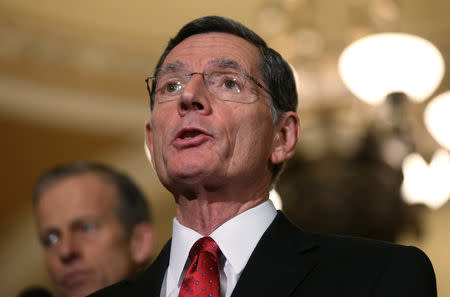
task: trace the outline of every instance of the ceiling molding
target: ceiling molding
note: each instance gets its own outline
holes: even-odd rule
[[[0,73],[0,113],[2,117],[20,121],[29,122],[61,129],[67,129],[84,132],[88,134],[95,134],[131,138],[142,137],[145,123],[149,116],[148,101],[90,93],[79,90],[65,89],[25,80]]]
[[[152,68],[144,61],[151,61],[150,56],[156,54],[156,49],[152,51],[150,46],[141,45],[138,39],[124,39],[124,36],[115,36],[115,40],[110,36],[109,38],[104,35],[95,36],[91,33],[85,35],[81,38],[72,32],[46,22],[35,25],[28,18],[26,23],[9,15],[5,16],[4,13],[0,13],[0,58],[9,61],[21,61],[28,59],[45,64],[56,64],[60,67],[88,73],[107,76],[125,72],[129,75],[147,73]]]

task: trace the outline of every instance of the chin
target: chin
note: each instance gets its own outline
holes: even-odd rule
[[[211,162],[207,162],[203,160],[200,162],[194,162],[190,161],[190,162],[183,161],[179,162],[174,166],[168,167],[168,172],[171,177],[176,180],[181,179],[181,180],[186,179],[186,180],[198,178],[204,176],[209,176],[213,170]]]
[[[85,284],[74,285],[73,287],[60,290],[61,293],[60,296],[67,297],[86,297],[86,296],[95,292],[102,288],[97,285],[84,283]]]
[[[71,292],[71,293],[64,296],[69,297],[86,297],[86,296],[91,294],[95,292],[100,289],[94,288],[80,288],[79,290]]]
[[[171,173],[167,180],[161,182],[172,192],[171,189],[178,191],[182,189],[182,191],[191,189],[193,191],[193,186],[200,185],[205,185],[211,184],[212,180],[211,181],[211,176],[215,176],[203,170],[192,170],[188,171],[184,171],[172,172]],[[216,177],[213,179],[215,180],[218,178]]]
[[[178,184],[193,185],[201,183],[206,177],[206,175],[199,171],[197,172],[185,172],[177,173],[171,176],[170,180],[172,185],[173,184]]]

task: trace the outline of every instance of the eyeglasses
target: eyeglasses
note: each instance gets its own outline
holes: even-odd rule
[[[243,103],[252,103],[256,101],[258,97],[252,88],[248,84],[249,80],[273,97],[270,91],[269,91],[253,77],[244,71],[240,71],[219,69],[212,69],[211,71],[205,72],[196,72],[186,73],[179,71],[169,72],[162,75],[149,77],[145,80],[147,84],[147,88],[150,94],[154,93],[156,102],[161,103],[177,100],[192,77],[197,74],[202,76],[205,85],[210,93],[214,94],[217,98],[222,100]]]

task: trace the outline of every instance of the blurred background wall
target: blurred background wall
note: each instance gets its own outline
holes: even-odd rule
[[[398,160],[407,154],[401,144],[403,137],[414,144],[413,148],[428,164],[440,146],[428,132],[423,122],[423,112],[431,98],[450,89],[450,75],[446,74],[432,95],[421,103],[403,102],[401,112],[408,127],[401,136],[392,132],[391,117],[388,104],[370,105],[359,100],[347,89],[338,73],[338,59],[343,50],[356,39],[375,33],[394,31],[417,35],[430,41],[440,50],[448,70],[450,59],[450,2],[446,0],[335,0],[159,1],[130,0],[126,1],[83,0],[73,1],[40,0],[0,0],[0,124],[2,167],[0,180],[2,192],[0,207],[0,290],[3,296],[15,296],[23,287],[39,284],[51,288],[34,226],[30,199],[33,185],[41,173],[60,163],[81,159],[102,161],[129,173],[145,191],[151,201],[158,236],[157,252],[170,236],[174,207],[171,196],[160,184],[145,155],[144,148],[144,124],[149,116],[148,99],[144,79],[149,75],[168,40],[182,25],[196,17],[213,14],[234,18],[255,30],[286,58],[296,71],[299,81],[299,112],[302,124],[302,136],[296,157],[288,166],[277,188],[286,212],[298,225],[308,230],[370,237],[419,246],[430,256],[436,270],[439,296],[450,296],[450,256],[450,205],[444,201],[439,207],[431,208],[424,203],[408,204],[399,193],[403,177]],[[445,176],[446,183],[450,184],[450,176]]]

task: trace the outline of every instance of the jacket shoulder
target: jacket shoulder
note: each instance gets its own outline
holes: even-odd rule
[[[293,224],[281,214],[278,219],[275,233],[284,232],[282,238],[289,238],[284,241],[284,245],[290,244],[301,247],[297,250],[304,255],[305,259],[308,257],[316,259],[316,264],[305,279],[303,286],[299,287],[299,292],[316,292],[318,296],[322,296],[318,291],[329,290],[323,296],[334,290],[336,296],[421,296],[436,296],[436,282],[433,267],[427,255],[417,247],[400,245],[393,243],[364,238],[307,232],[302,230]]]

